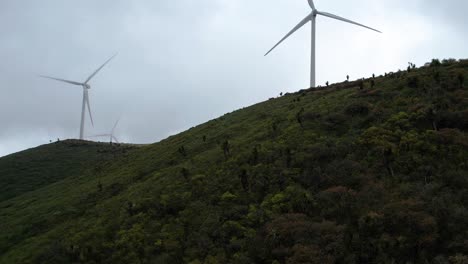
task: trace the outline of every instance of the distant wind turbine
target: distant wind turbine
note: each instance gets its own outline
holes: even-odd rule
[[[83,93],[82,110],[81,114],[80,133],[80,140],[84,140],[84,130],[85,114],[86,106],[87,106],[90,117],[91,122],[94,127],[94,122],[92,116],[89,98],[88,91],[92,87],[88,84],[94,76],[107,64],[118,54],[115,54],[110,58],[100,67],[87,78],[83,83],[79,82],[71,81],[63,79],[46,76],[41,75],[40,77],[54,80],[67,83],[74,85],[81,86],[83,87]]]
[[[103,134],[91,136],[92,137],[109,137],[110,143],[113,143],[114,140],[116,143],[119,143],[118,139],[115,137],[114,133],[117,126],[120,120],[120,119],[116,121],[110,133],[108,134]]]
[[[316,21],[317,15],[320,15],[334,19],[339,20],[359,26],[381,33],[380,31],[353,21],[340,17],[336,15],[324,12],[318,11],[315,7],[313,0],[307,0],[312,10],[312,12],[307,16],[295,27],[282,39],[270,50],[264,55],[266,56],[285,40],[299,29],[309,22],[311,22],[312,32],[311,58],[310,87],[316,87],[316,27]]]

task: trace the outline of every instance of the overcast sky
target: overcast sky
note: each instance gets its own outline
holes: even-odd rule
[[[82,88],[39,78],[41,74],[78,81],[83,81],[108,58],[119,51],[119,55],[91,81],[90,99],[95,121],[94,129],[87,116],[85,135],[106,134],[120,116],[121,120],[115,134],[121,141],[136,143],[152,143],[229,112],[265,100],[282,92],[291,92],[306,88],[309,81],[310,27],[304,27],[267,57],[263,56],[270,48],[311,11],[306,0],[87,0],[0,0],[0,156],[46,143],[52,140],[78,137],[82,97]],[[345,17],[378,29],[385,33],[381,34],[323,17],[317,19],[317,84],[343,81],[348,74],[354,79],[406,68],[408,61],[421,65],[433,58],[467,58],[468,23],[465,12],[468,8],[468,0],[352,0],[315,0],[317,9]]]

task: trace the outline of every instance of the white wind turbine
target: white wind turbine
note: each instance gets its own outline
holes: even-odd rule
[[[110,143],[113,143],[114,140],[116,143],[120,143],[119,142],[115,136],[114,133],[117,126],[120,120],[121,119],[117,120],[112,129],[110,133],[109,134],[105,134],[95,135],[91,137],[109,137]]]
[[[295,27],[282,39],[270,50],[264,55],[266,56],[285,40],[299,29],[310,21],[311,22],[312,34],[311,57],[311,64],[310,83],[310,87],[316,87],[316,55],[316,21],[317,15],[320,15],[334,19],[339,20],[359,26],[381,33],[380,31],[353,21],[340,17],[336,15],[324,12],[318,11],[315,7],[313,0],[307,0],[312,10],[312,12],[307,16]]]
[[[89,83],[94,76],[108,63],[118,54],[115,54],[110,58],[100,67],[86,79],[83,83],[56,78],[48,76],[45,76],[41,75],[40,77],[46,78],[62,82],[68,83],[73,85],[82,86],[83,90],[82,110],[81,114],[80,133],[80,140],[84,140],[84,132],[85,114],[86,106],[87,106],[90,117],[91,122],[93,126],[94,126],[89,99],[88,90],[92,88],[89,84]]]

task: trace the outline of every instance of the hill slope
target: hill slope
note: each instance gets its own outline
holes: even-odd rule
[[[95,166],[95,163],[102,162],[110,160],[132,148],[127,146],[126,147],[116,146],[110,148],[108,144],[71,140],[59,142],[51,144],[9,155],[0,159],[0,201],[5,200],[59,181],[64,178],[81,174],[88,166]]]
[[[358,82],[337,84],[324,89],[302,91],[265,102],[231,113],[155,144],[143,147],[114,158],[103,165],[80,171],[78,177],[67,177],[0,203],[0,230],[0,263],[463,263],[468,260],[468,172],[468,122],[467,97],[468,61],[462,61],[413,70],[365,80],[363,90]]]

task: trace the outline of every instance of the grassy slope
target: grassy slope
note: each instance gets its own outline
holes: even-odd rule
[[[98,161],[110,160],[120,153],[117,151],[111,151],[107,144],[103,144],[91,142],[83,142],[67,140],[24,151],[7,156],[0,159],[0,201],[3,201],[61,180],[67,177],[77,175],[83,172],[89,164],[91,166]]]
[[[465,62],[434,68],[421,69],[384,78],[377,78],[375,88],[361,91],[352,83],[339,84],[327,89],[303,91],[265,102],[231,113],[155,144],[143,147],[93,168],[80,171],[79,176],[65,178],[0,203],[0,230],[6,230],[0,236],[0,263],[42,262],[47,263],[82,262],[129,263],[146,262],[165,263],[270,263],[274,261],[296,263],[319,260],[324,263],[347,262],[421,261],[438,257],[450,260],[468,255],[465,238],[468,213],[463,202],[467,199],[467,170],[466,107],[467,89],[461,89],[456,77],[461,73],[468,77],[468,68]],[[223,150],[227,140],[230,154],[225,158]],[[177,151],[182,145],[186,154]],[[434,123],[440,131],[433,131]]]

